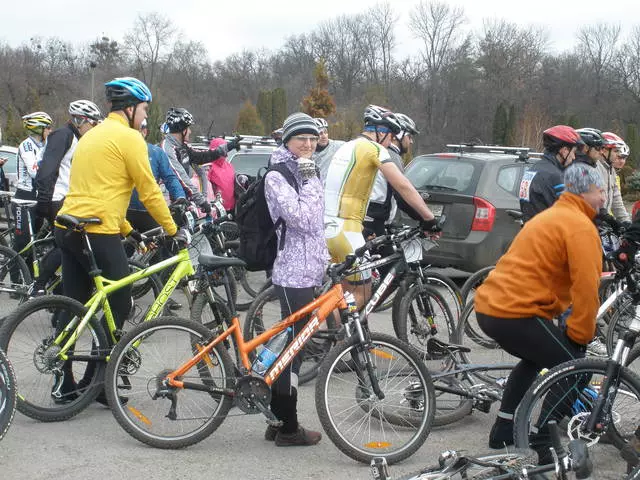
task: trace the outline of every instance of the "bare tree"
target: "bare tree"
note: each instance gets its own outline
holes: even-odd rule
[[[364,58],[369,78],[376,84],[382,84],[386,94],[388,92],[391,75],[391,70],[393,63],[393,50],[396,44],[395,33],[395,27],[398,20],[398,16],[394,11],[389,1],[377,4],[364,15],[364,20],[368,24],[370,33],[369,40],[364,44],[367,48],[367,53]]]
[[[612,67],[621,30],[620,25],[601,23],[586,26],[579,30],[577,37],[578,41],[578,50],[584,60],[591,68],[594,74],[596,86],[594,93],[596,100],[599,100],[604,82],[604,77],[608,70]]]
[[[616,57],[615,68],[617,75],[625,89],[630,93],[636,102],[640,103],[640,26],[635,26],[632,31],[627,40],[621,47]]]
[[[131,31],[125,35],[124,41],[125,49],[135,64],[141,77],[150,88],[155,88],[161,68],[170,61],[173,43],[177,36],[177,30],[171,20],[161,14],[154,12],[147,14],[139,14]]]

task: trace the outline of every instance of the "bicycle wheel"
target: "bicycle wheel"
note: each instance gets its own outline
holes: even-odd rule
[[[467,280],[463,285],[461,289],[461,293],[463,304],[465,305],[469,303],[473,300],[475,293],[476,288],[480,286],[488,275],[496,266],[492,265],[479,270],[470,276]]]
[[[447,465],[443,467],[439,466],[429,468],[407,475],[401,477],[400,480],[443,480],[453,478],[462,478],[470,480],[475,480],[488,479],[501,474],[508,473],[521,474],[523,468],[535,467],[537,460],[537,454],[531,450],[523,449],[514,449],[507,453],[489,453],[477,456],[467,457],[471,460],[460,465]]]
[[[144,319],[144,314],[149,306],[154,302],[162,289],[163,285],[158,275],[155,274],[142,279],[132,284],[132,290],[131,294],[134,302],[134,309],[131,315],[128,316],[123,327],[125,331],[130,329],[142,322]],[[131,273],[145,269],[145,265],[129,259],[129,269]]]
[[[249,309],[255,297],[261,292],[271,285],[270,279],[267,277],[265,272],[251,272],[241,267],[234,267],[234,272],[237,281],[242,286],[244,293],[238,291],[238,301],[236,308],[240,311],[245,311]]]
[[[630,296],[626,295],[618,299],[611,308],[612,312],[609,316],[609,320],[606,330],[606,337],[605,341],[608,355],[612,355],[617,342],[620,337],[628,328],[635,316],[635,307]]]
[[[377,333],[371,333],[371,341],[366,345],[362,345],[357,337],[352,337],[332,349],[320,368],[316,385],[315,398],[319,418],[324,430],[339,450],[355,460],[368,463],[375,457],[385,457],[388,463],[395,463],[412,455],[424,443],[431,429],[435,408],[434,390],[428,370],[415,351],[405,343],[391,336]],[[380,399],[372,388],[371,379],[365,364],[370,361],[371,371],[376,377],[384,398]],[[400,418],[405,418],[403,426],[398,425]],[[393,417],[394,422],[389,422],[388,417]]]
[[[504,358],[498,358],[502,353],[499,345],[490,337],[485,334],[477,323],[474,304],[470,303],[465,306],[456,330],[453,342],[471,349],[471,352],[460,352],[459,357],[466,363],[472,363],[471,358],[475,358],[473,363],[487,363],[487,361],[504,361]],[[487,358],[488,356],[493,358]]]
[[[30,299],[9,315],[0,330],[0,345],[13,365],[19,385],[17,408],[23,414],[41,421],[61,421],[75,416],[87,407],[100,393],[104,377],[105,361],[110,349],[106,334],[97,320],[93,318],[79,335],[73,347],[68,353],[70,359],[66,362],[58,357],[59,347],[53,344],[57,332],[69,321],[79,321],[87,311],[83,305],[70,298],[52,295]],[[103,360],[89,358],[101,355]],[[56,390],[58,395],[54,396],[54,387],[62,387]],[[65,381],[60,385],[61,377]]]
[[[626,367],[620,370],[618,389],[607,392],[607,402],[610,406],[610,416],[597,421],[602,425],[601,433],[586,432],[585,428],[595,399],[599,393],[607,372],[607,361],[602,359],[586,358],[561,364],[538,378],[525,395],[516,413],[514,421],[514,436],[516,447],[533,449],[539,452],[541,463],[546,463],[550,443],[547,424],[550,420],[556,420],[568,436],[561,438],[563,442],[579,438],[587,442],[589,453],[594,465],[593,478],[621,478],[626,471],[626,463],[620,461],[619,448],[631,441],[640,422],[640,378]]]
[[[426,284],[421,287],[417,284],[412,284],[400,297],[396,296],[392,317],[394,331],[399,339],[411,345],[423,359],[428,356],[427,341],[433,337],[449,343],[455,334],[456,323],[446,301],[438,291]]]
[[[22,256],[10,248],[0,245],[0,300],[5,311],[11,311],[28,298],[29,288],[33,281],[29,268]]]
[[[271,286],[259,294],[252,303],[245,318],[243,329],[244,340],[247,341],[259,335],[277,323],[282,319],[280,303],[275,288]],[[303,385],[316,377],[319,367],[331,348],[334,341],[329,331],[336,331],[336,325],[333,316],[329,316],[316,334],[308,342],[300,353],[302,360],[298,377],[298,384]],[[256,354],[252,351],[249,355],[252,362]]]
[[[231,395],[220,395],[195,389],[181,389],[165,386],[163,382],[166,375],[194,356],[211,338],[211,331],[198,323],[175,317],[161,317],[140,325],[123,337],[113,350],[107,368],[105,386],[106,394],[114,416],[121,427],[137,440],[157,448],[173,449],[185,447],[199,442],[207,437],[219,427],[233,404]],[[215,386],[232,390],[235,384],[233,362],[224,348],[218,345],[179,380],[205,388]]]
[[[4,437],[10,425],[16,410],[16,378],[11,364],[2,350],[0,348],[0,441]]]
[[[201,324],[215,333],[218,334],[231,325],[231,313],[227,305],[215,299],[210,298],[206,292],[196,294],[192,303],[190,317],[191,321]],[[225,347],[230,351],[230,355],[235,358],[237,363],[240,364],[239,352],[235,347],[234,337],[232,336],[224,342]]]

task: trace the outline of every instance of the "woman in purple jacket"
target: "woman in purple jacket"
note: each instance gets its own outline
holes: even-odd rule
[[[286,225],[285,245],[278,253],[274,263],[272,281],[278,294],[283,318],[302,307],[314,299],[314,287],[321,286],[328,256],[324,235],[324,194],[322,184],[317,175],[315,165],[310,159],[317,145],[319,131],[313,119],[304,113],[294,113],[285,120],[283,127],[283,143],[271,156],[270,164],[284,163],[296,179],[297,189],[293,186],[277,171],[269,172],[265,179],[265,197],[273,222],[282,217]],[[265,434],[265,439],[272,440],[279,446],[317,445],[321,438],[321,433],[303,429],[297,422],[297,388],[301,359],[298,355],[272,386],[271,410],[282,423],[280,427],[269,426]],[[308,319],[297,321],[292,338],[304,327]],[[282,233],[278,230],[278,240]]]

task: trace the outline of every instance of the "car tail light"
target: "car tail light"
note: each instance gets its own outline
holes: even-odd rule
[[[491,231],[494,223],[496,213],[496,209],[491,203],[484,199],[479,197],[474,197],[473,201],[475,208],[475,213],[471,229],[473,231]]]

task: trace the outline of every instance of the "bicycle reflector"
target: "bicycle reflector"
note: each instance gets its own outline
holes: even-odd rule
[[[374,449],[385,449],[390,447],[393,445],[389,442],[380,442],[372,441],[374,442],[369,442],[364,445],[365,448]]]

